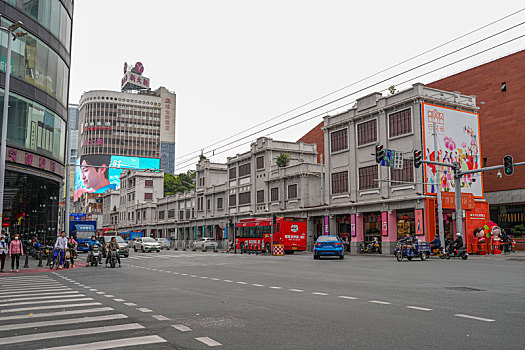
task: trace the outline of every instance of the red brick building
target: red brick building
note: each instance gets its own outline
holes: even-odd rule
[[[508,154],[512,155],[515,163],[525,161],[525,49],[518,52],[445,78],[426,85],[431,87],[447,91],[457,91],[465,95],[476,95],[480,118],[480,136],[482,160],[482,166],[502,165],[503,157]],[[525,234],[525,166],[514,168],[514,175],[498,178],[496,170],[484,174],[484,185],[485,197],[490,203],[490,218],[513,235]],[[324,135],[321,123],[302,137],[300,141],[307,143],[316,143],[319,153],[324,152]]]
[[[298,142],[313,143],[317,145],[317,162],[321,164],[321,154],[324,158],[324,132],[322,129],[324,122],[323,120],[322,122],[312,129],[306,134],[298,140]]]

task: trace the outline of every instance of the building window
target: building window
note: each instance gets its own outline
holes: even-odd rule
[[[184,212],[185,211],[181,210],[179,212],[179,220],[184,220]],[[169,211],[168,213],[168,218],[169,216]]]
[[[373,165],[367,167],[359,168],[359,189],[361,190],[374,189],[379,187],[378,178],[378,165]]]
[[[348,171],[344,171],[342,172],[334,173],[331,175],[332,187],[332,194],[336,194],[349,192],[348,191]]]
[[[256,195],[256,199],[257,203],[264,203],[264,190],[260,190],[258,191],[257,191]]]
[[[271,199],[272,203],[274,201],[278,201],[279,199],[279,188],[277,187],[275,188],[271,188]]]
[[[145,180],[145,187],[153,187],[153,180]]]
[[[331,152],[335,152],[347,149],[348,147],[348,143],[347,128],[346,128],[333,132],[330,134],[331,138],[330,143],[331,141]]]
[[[175,211],[173,208],[172,210],[168,210],[168,218],[172,218],[175,217]]]
[[[235,207],[236,205],[236,194],[235,196],[234,194],[229,196],[229,207]]]
[[[223,198],[221,197],[219,198],[217,198],[217,209],[223,209]]]
[[[399,185],[403,185],[407,183],[414,183],[414,177],[413,160],[403,160],[403,169],[397,169],[391,168],[391,185],[394,186]]]
[[[293,184],[288,186],[288,199],[292,199],[297,198],[298,194],[298,186],[297,184]]]
[[[205,187],[205,179],[206,178],[203,177],[199,178],[199,186],[203,187],[204,185]]]
[[[203,197],[199,197],[197,200],[197,210],[199,211],[203,210],[204,206],[203,203],[204,205],[204,199]]]
[[[257,170],[264,169],[265,165],[264,167],[264,156],[260,156],[256,158],[256,166]]]
[[[377,120],[374,119],[357,125],[357,130],[358,146],[369,144],[377,141]]]
[[[247,176],[250,175],[251,171],[251,164],[249,163],[245,163],[247,164],[240,165],[239,168],[239,177]]]
[[[159,216],[159,220],[164,220],[165,216],[165,211],[159,211],[159,215],[157,216]]]
[[[207,199],[207,211],[210,211],[211,209],[211,200],[209,199]]]
[[[153,198],[153,193],[144,193],[144,200],[152,200]]]
[[[236,178],[236,169],[237,168],[233,167],[229,169],[229,179],[231,180]]]
[[[239,205],[251,204],[251,192],[245,192],[243,193],[239,193]]]
[[[411,133],[412,131],[412,126],[411,109],[407,108],[398,112],[393,113],[389,115],[389,137],[394,137]]]

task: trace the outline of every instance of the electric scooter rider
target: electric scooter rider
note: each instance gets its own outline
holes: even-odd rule
[[[89,251],[87,259],[87,263],[89,263],[91,262],[92,250],[94,246],[101,246],[100,242],[97,240],[95,235],[92,235],[91,239],[88,243]],[[99,263],[101,263],[101,259],[99,255]]]
[[[464,244],[463,239],[461,233],[457,233],[457,237],[454,241],[452,245],[452,249],[451,252],[448,253],[453,254],[456,249],[459,251],[461,249],[462,249]]]
[[[110,242],[108,242],[107,247],[107,256],[105,264],[105,266],[106,268],[109,261],[111,258],[111,253],[112,251],[116,251],[116,257],[119,264],[119,267],[121,267],[121,263],[120,258],[118,253],[119,247],[119,246],[116,240],[116,237],[112,237]]]
[[[436,234],[434,240],[430,242],[430,248],[432,253],[435,250],[433,249],[437,249],[441,248],[441,242],[438,234]]]

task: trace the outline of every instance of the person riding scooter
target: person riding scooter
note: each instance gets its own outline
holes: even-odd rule
[[[119,267],[122,267],[121,264],[120,258],[118,253],[119,249],[119,246],[116,240],[116,237],[112,237],[110,241],[107,245],[107,256],[105,264],[105,266],[106,268],[109,261],[111,258],[111,253],[112,251],[116,251],[116,258],[119,264]]]
[[[454,252],[456,250],[460,250],[464,245],[463,239],[461,233],[457,233],[457,236],[452,245],[452,252]]]
[[[430,242],[430,243],[431,252],[433,253],[435,249],[438,249],[438,251],[441,247],[441,242],[438,234],[436,234],[434,240]]]
[[[100,247],[101,245],[99,241],[97,240],[95,235],[92,235],[91,240],[87,243],[89,248],[89,250],[87,258],[87,263],[89,264],[91,261],[92,252],[94,247],[96,246]],[[99,263],[101,263],[101,258],[99,255]]]

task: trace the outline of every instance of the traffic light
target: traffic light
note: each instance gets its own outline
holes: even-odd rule
[[[273,214],[272,217],[272,223],[274,226],[277,222],[277,218],[275,214]]]
[[[384,146],[380,144],[376,144],[375,149],[375,153],[376,163],[381,163],[384,159],[385,155]]]
[[[421,166],[422,162],[422,151],[418,150],[414,150],[413,155],[413,160],[415,168],[419,168]]]
[[[506,155],[504,158],[504,171],[505,175],[509,176],[513,174],[514,171],[513,158],[511,155]]]

